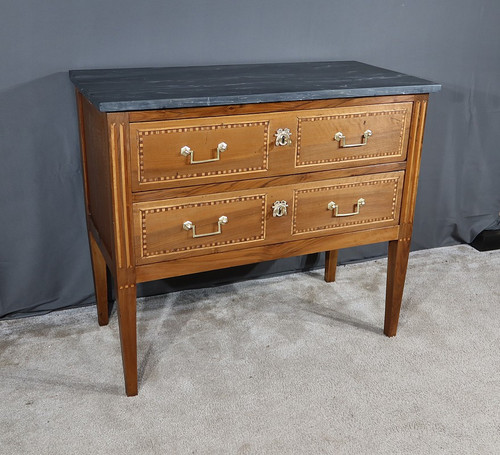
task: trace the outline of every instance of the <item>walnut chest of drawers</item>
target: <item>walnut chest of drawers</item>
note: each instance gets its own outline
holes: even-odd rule
[[[417,78],[355,62],[324,62],[316,63],[109,70],[70,71],[70,76],[77,89],[88,229],[96,293],[99,325],[108,324],[106,268],[110,270],[115,282],[126,395],[137,395],[136,283],[308,253],[326,252],[325,280],[334,281],[338,248],[388,241],[389,252],[384,333],[390,337],[396,334],[409,251],[428,93],[439,90],[439,85]]]

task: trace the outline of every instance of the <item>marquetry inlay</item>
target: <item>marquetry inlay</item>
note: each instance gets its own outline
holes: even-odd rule
[[[403,141],[409,115],[409,109],[391,109],[389,110],[332,115],[303,117],[298,117],[296,166],[300,166],[358,160],[381,157],[395,157],[400,155],[404,145]],[[350,154],[342,156],[337,154],[332,154],[329,158],[306,160],[301,160],[301,143],[303,124],[311,122],[352,119],[360,118],[380,117],[383,116],[400,116],[400,122],[401,126],[399,134],[399,138],[398,147],[389,151],[377,150],[362,154]],[[338,144],[334,138],[335,131],[332,131],[331,137],[332,151],[338,149]]]
[[[132,268],[132,253],[130,247],[130,235],[126,207],[128,206],[127,197],[127,177],[125,151],[125,135],[123,123],[112,123],[110,126],[110,156],[112,164],[112,190],[113,201],[116,206],[121,205],[124,209],[120,212],[114,212],[114,224],[116,231],[115,237],[116,241],[116,254],[117,264],[119,268],[125,267]]]
[[[268,169],[268,151],[269,121],[258,121],[256,122],[248,122],[224,124],[172,128],[140,129],[137,130],[138,166],[139,172],[139,183],[148,183],[191,178],[200,177],[245,173],[259,171],[263,171]],[[197,170],[190,167],[190,172],[178,173],[154,177],[146,177],[145,160],[145,146],[144,141],[146,137],[154,135],[166,135],[166,147],[167,149],[169,135],[189,133],[204,131],[208,133],[215,131],[237,129],[251,127],[262,127],[263,140],[262,155],[262,160],[260,164],[255,166],[225,168],[220,165],[218,169],[212,170]]]
[[[261,240],[265,239],[265,226],[266,194],[245,196],[219,200],[151,208],[140,210],[141,230],[142,235],[141,246],[141,254],[143,258],[148,258],[161,255],[191,250],[207,248]],[[255,235],[245,235],[245,225],[238,230],[239,234],[231,238],[223,237],[205,237],[200,243],[196,242],[193,244],[183,244],[174,248],[151,251],[148,248],[148,219],[155,214],[169,212],[175,217],[177,212],[189,208],[204,208],[211,207],[214,213],[218,213],[216,208],[220,207],[224,213],[231,213],[231,204],[250,201],[260,201],[260,212],[253,215],[260,220],[260,232]],[[178,228],[182,229],[181,221]],[[231,218],[230,223],[235,222]]]
[[[410,137],[409,146],[409,154],[408,159],[411,172],[407,172],[406,183],[403,195],[401,218],[401,223],[409,223],[411,226],[414,215],[419,173],[421,154],[414,151],[421,151],[423,139],[427,108],[427,101],[423,100],[414,102],[414,109],[416,120],[416,128],[414,132]]]
[[[331,229],[336,229],[351,226],[381,222],[394,220],[397,208],[397,195],[400,177],[382,179],[357,183],[352,183],[340,184],[323,187],[319,187],[294,191],[294,208],[292,228],[292,234],[296,234]],[[392,202],[390,214],[383,216],[379,216],[371,218],[353,217],[340,218],[336,217],[331,217],[331,223],[324,224],[301,229],[297,228],[297,217],[300,213],[301,200],[301,196],[308,194],[321,192],[328,193],[325,197],[326,202],[336,190],[343,190],[351,188],[359,189],[361,195],[364,187],[381,186],[393,184]],[[306,204],[309,202],[303,202]]]

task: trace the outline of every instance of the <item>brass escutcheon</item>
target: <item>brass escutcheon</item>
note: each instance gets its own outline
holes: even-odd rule
[[[276,146],[288,146],[292,144],[291,136],[292,134],[289,128],[279,128],[275,134],[276,138]]]
[[[275,202],[272,207],[273,211],[273,217],[281,217],[287,215],[287,209],[288,205],[286,201],[282,200],[283,201],[275,201]]]

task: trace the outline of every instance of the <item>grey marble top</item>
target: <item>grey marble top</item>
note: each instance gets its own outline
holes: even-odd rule
[[[339,98],[428,93],[439,91],[442,86],[429,81],[401,73],[353,61],[320,62],[179,67],[79,70],[69,71],[70,79],[82,94],[102,112],[110,112],[222,105]]]

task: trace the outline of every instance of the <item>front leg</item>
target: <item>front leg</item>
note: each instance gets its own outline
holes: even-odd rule
[[[137,340],[136,317],[136,286],[132,284],[117,283],[117,308],[122,356],[126,392],[127,396],[134,396],[138,394],[137,354]]]
[[[385,315],[384,332],[387,336],[391,337],[396,335],[401,305],[407,268],[410,248],[410,238],[389,241],[388,255],[387,276],[386,298]]]

